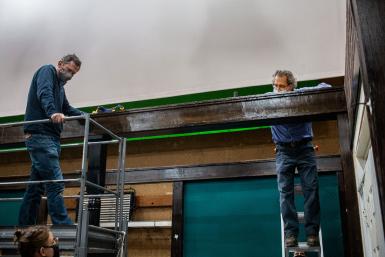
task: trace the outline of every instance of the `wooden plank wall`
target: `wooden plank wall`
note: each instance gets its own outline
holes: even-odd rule
[[[253,160],[269,159],[274,158],[273,146],[270,129],[261,129],[259,130],[186,137],[139,141],[129,142],[127,145],[126,168],[137,168],[184,165],[235,162]],[[167,220],[172,220],[172,201],[173,183],[157,183],[149,184],[125,185],[135,189],[137,205],[134,215],[134,221]],[[131,229],[128,236],[130,257],[171,257],[171,228],[153,228],[151,229]],[[314,143],[320,146],[317,155],[339,154],[338,129],[335,121],[323,121],[312,124],[315,136]],[[26,152],[1,154],[0,163],[0,177],[19,176],[27,176],[30,164],[28,156]],[[81,169],[81,150],[77,148],[67,148],[62,150],[61,163],[64,174]],[[117,149],[110,146],[108,150],[107,169],[113,169],[117,167]],[[74,210],[75,206],[73,202],[68,200],[66,203],[73,218],[75,214]],[[66,188],[65,195],[78,194],[78,188]]]

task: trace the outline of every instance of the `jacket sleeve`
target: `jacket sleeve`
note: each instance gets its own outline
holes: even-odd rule
[[[63,109],[63,113],[68,116],[77,116],[82,115],[82,112],[79,110],[75,108],[70,105],[66,96],[64,92]]]
[[[57,111],[54,104],[54,94],[53,90],[54,86],[54,75],[55,75],[49,67],[43,67],[39,72],[37,75],[37,98],[42,108],[45,112],[48,117],[49,117]]]
[[[298,92],[304,91],[307,91],[320,89],[325,88],[331,88],[332,86],[326,83],[323,82],[317,85],[318,86],[310,87],[305,87],[294,90]]]

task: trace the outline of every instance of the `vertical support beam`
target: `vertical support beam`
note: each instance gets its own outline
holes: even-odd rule
[[[47,225],[48,217],[48,213],[47,200],[42,198],[40,204],[40,206],[37,219],[37,224],[43,225]]]
[[[89,114],[85,114],[84,117],[85,118],[84,133],[83,147],[82,156],[82,166],[80,185],[80,194],[78,206],[77,223],[78,223],[77,228],[76,235],[75,256],[78,257],[84,257],[80,255],[80,250],[82,243],[81,238],[82,234],[83,222],[84,215],[83,214],[83,207],[85,191],[86,183],[86,176],[88,168],[87,162],[88,158],[88,144],[89,136],[90,122],[90,118]],[[88,208],[86,208],[87,210],[87,216],[88,214]],[[87,223],[88,221],[88,216],[87,218]]]
[[[184,182],[180,181],[181,182],[173,182],[173,205],[172,218],[171,251],[171,257],[183,257],[183,200],[184,186]]]
[[[344,256],[348,256],[349,242],[347,239],[348,237],[348,226],[346,218],[346,206],[345,199],[346,195],[345,188],[344,176],[343,172],[337,172],[336,174],[338,182],[338,195],[340,200],[339,202],[340,204],[341,228],[343,236],[343,240],[344,252],[345,252]]]
[[[89,219],[89,215],[88,208],[86,207],[83,212],[83,220],[80,230],[81,228],[80,241],[80,245],[77,250],[78,255],[76,256],[79,257],[87,257],[88,253],[88,231]]]
[[[337,118],[339,134],[340,147],[341,157],[340,155],[343,172],[343,186],[345,187],[339,190],[343,194],[343,203],[345,203],[345,208],[341,210],[344,216],[343,221],[343,229],[345,237],[345,257],[363,257],[363,253],[361,232],[357,194],[352,152],[350,146],[350,139],[348,119],[346,112],[345,114],[339,114]]]
[[[107,144],[95,144],[89,145],[88,152],[88,167],[87,180],[93,183],[100,185],[104,187],[105,185],[106,162],[107,158]],[[89,217],[89,223],[92,225],[99,226],[100,222],[100,200],[101,199],[98,197],[88,199]],[[88,194],[99,194],[104,192],[99,189],[90,187],[86,189]],[[107,136],[93,136],[95,137],[90,137],[90,141],[95,141],[108,140],[111,138]]]
[[[100,185],[104,187],[105,185],[106,162],[107,158],[107,144],[93,144],[89,146],[88,154],[89,153],[88,165],[88,169],[87,180],[93,183]],[[110,140],[110,137],[106,136],[95,136],[90,138],[90,142],[101,141],[106,140]],[[87,189],[87,193],[92,194],[104,193],[99,189],[91,187]]]
[[[120,230],[125,232],[123,227],[125,227],[123,223],[124,219],[124,211],[123,207],[124,199],[124,194],[125,174],[125,168],[126,148],[126,140],[125,138],[121,138],[121,142],[122,146],[121,148],[121,152],[119,156],[119,168],[120,166],[119,173],[120,178],[119,181],[120,182],[117,186],[119,187],[119,194],[120,192],[119,199],[120,205],[119,212],[120,216],[119,217],[119,226]],[[128,216],[127,218],[127,223],[128,221]]]
[[[385,128],[385,115],[384,117],[385,103],[384,99],[385,91],[385,20],[384,16],[385,10],[385,1],[381,0],[373,0],[369,1],[363,0],[349,0],[352,2],[353,14],[357,31],[357,37],[359,52],[360,64],[365,95],[370,102],[370,111],[368,116],[371,135],[371,141],[379,192],[379,196],[384,232],[385,230],[385,137],[382,135]]]

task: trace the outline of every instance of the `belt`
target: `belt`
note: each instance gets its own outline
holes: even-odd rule
[[[277,142],[276,144],[281,146],[290,147],[294,148],[295,147],[303,145],[311,141],[313,139],[309,138],[305,138],[307,139],[303,139],[299,141],[285,142]]]

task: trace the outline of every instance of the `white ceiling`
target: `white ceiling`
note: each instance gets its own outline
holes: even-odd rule
[[[23,114],[30,81],[36,69],[43,64],[54,63],[66,53],[76,53],[84,61],[81,70],[66,87],[68,97],[72,105],[79,107],[109,103],[139,100],[270,83],[272,73],[277,69],[291,69],[300,80],[315,79],[344,75],[345,35],[345,1],[339,0],[189,0],[81,0],[52,1],[48,0],[0,0],[0,116]]]

